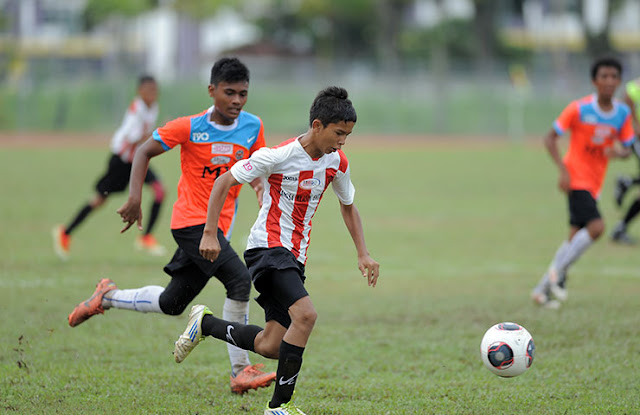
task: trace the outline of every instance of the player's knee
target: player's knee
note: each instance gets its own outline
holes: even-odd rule
[[[594,240],[598,239],[604,232],[605,230],[605,225],[603,220],[599,219],[592,222],[588,225],[587,229],[591,238]]]
[[[312,307],[305,308],[293,311],[290,308],[292,323],[298,325],[296,326],[307,328],[305,329],[311,330],[315,324],[318,316],[316,310]]]
[[[169,295],[166,295],[166,291],[160,295],[159,300],[159,306],[161,310],[164,314],[176,316],[182,314],[186,308],[187,304],[185,303],[178,302],[178,300],[174,298]]]
[[[105,195],[97,195],[93,197],[89,203],[89,204],[93,210],[94,209],[101,207],[105,202],[107,198],[107,197],[106,193]]]
[[[157,180],[151,184],[152,189],[154,193],[154,201],[158,203],[162,202],[164,198],[165,194],[165,189],[161,182]]]

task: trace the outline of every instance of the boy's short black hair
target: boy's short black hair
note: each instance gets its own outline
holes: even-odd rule
[[[357,115],[352,103],[348,98],[348,93],[343,87],[331,86],[320,91],[313,102],[310,111],[310,118],[309,123],[312,124],[315,119],[320,120],[325,127],[331,123],[338,123],[343,121],[348,122],[357,122]]]
[[[615,67],[618,71],[620,76],[622,76],[622,64],[617,58],[608,56],[607,57],[603,57],[596,59],[593,63],[591,67],[591,80],[595,80],[597,74],[600,67]]]
[[[215,62],[211,70],[210,84],[214,85],[214,86],[221,82],[233,83],[245,81],[249,83],[249,70],[239,59],[224,57]]]
[[[156,82],[155,78],[151,75],[147,74],[143,74],[145,75],[141,75],[138,79],[138,86],[140,86],[144,84],[149,82],[153,83],[157,83]]]

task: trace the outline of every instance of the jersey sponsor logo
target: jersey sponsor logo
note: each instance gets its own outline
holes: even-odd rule
[[[253,167],[249,160],[248,161],[244,163],[242,167],[247,171],[249,171],[253,170]]]
[[[236,151],[235,156],[236,160],[242,160],[244,157],[244,151],[241,149],[240,149]]]
[[[309,178],[311,179],[306,179],[302,181],[299,185],[302,189],[309,190],[314,188],[321,184],[320,180],[316,178]]]
[[[607,127],[603,126],[599,126],[595,128],[594,133],[591,139],[592,142],[597,145],[603,144],[610,134],[610,129]]]
[[[226,164],[230,162],[231,160],[231,158],[227,156],[216,156],[211,159],[211,163],[215,165],[222,164]]]
[[[194,132],[193,134],[192,132],[192,136],[191,140],[195,142],[205,142],[209,140],[209,134],[206,132]]]
[[[298,177],[296,176],[289,176],[283,175],[282,180],[285,181],[297,181],[298,179]]]
[[[317,201],[321,199],[323,193],[310,195],[312,194],[303,195],[293,194],[285,191],[281,189],[279,192],[281,196],[285,199],[289,201],[293,201],[301,203],[307,203],[311,201]]]
[[[597,124],[598,120],[597,116],[592,114],[586,114],[584,117],[583,122],[587,124]]]
[[[229,167],[226,165],[217,165],[219,166],[215,168],[211,168],[208,166],[204,166],[201,178],[204,178],[209,175],[213,175],[216,180],[221,174],[222,174],[229,170]]]
[[[214,154],[226,154],[230,155],[233,154],[233,145],[229,144],[225,144],[215,143],[213,145],[212,143],[212,148],[211,153]]]

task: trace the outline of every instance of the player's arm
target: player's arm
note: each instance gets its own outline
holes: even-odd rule
[[[228,170],[216,179],[212,188],[208,204],[207,217],[199,249],[201,255],[206,259],[212,262],[217,258],[220,252],[221,248],[217,237],[219,217],[228,193],[232,186],[240,184]]]
[[[138,229],[142,230],[142,216],[141,205],[142,189],[147,172],[150,159],[164,152],[162,145],[151,137],[135,152],[130,176],[129,187],[129,196],[127,200],[117,211],[126,225],[120,232],[124,232],[137,222]]]
[[[544,144],[552,160],[556,165],[559,171],[558,184],[559,189],[565,193],[569,191],[570,177],[567,169],[562,160],[558,146],[558,140],[560,137],[553,127],[544,138]]]
[[[258,202],[259,207],[262,207],[263,199],[264,186],[261,178],[255,178],[250,184],[253,189],[256,193],[256,195]]]
[[[352,238],[356,248],[358,256],[358,267],[362,273],[363,277],[367,278],[369,286],[375,287],[379,274],[379,264],[370,255],[367,249],[365,241],[362,223],[358,210],[354,204],[346,205],[340,202],[341,213],[346,226]]]

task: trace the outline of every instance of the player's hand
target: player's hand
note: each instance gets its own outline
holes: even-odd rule
[[[561,170],[559,175],[558,182],[558,187],[562,192],[567,193],[569,192],[570,188],[570,176],[566,168]]]
[[[137,222],[137,226],[139,230],[142,230],[142,212],[140,203],[128,200],[116,211],[122,217],[122,222],[126,223],[125,227],[119,233],[123,233],[129,229],[133,224]]]
[[[361,272],[363,277],[366,278],[369,286],[374,287],[376,286],[379,273],[379,263],[374,260],[369,255],[365,255],[358,258],[358,267]]]
[[[199,252],[203,257],[211,262],[215,261],[220,253],[221,249],[217,236],[217,232],[213,233],[209,233],[205,232],[202,236],[199,248]]]

